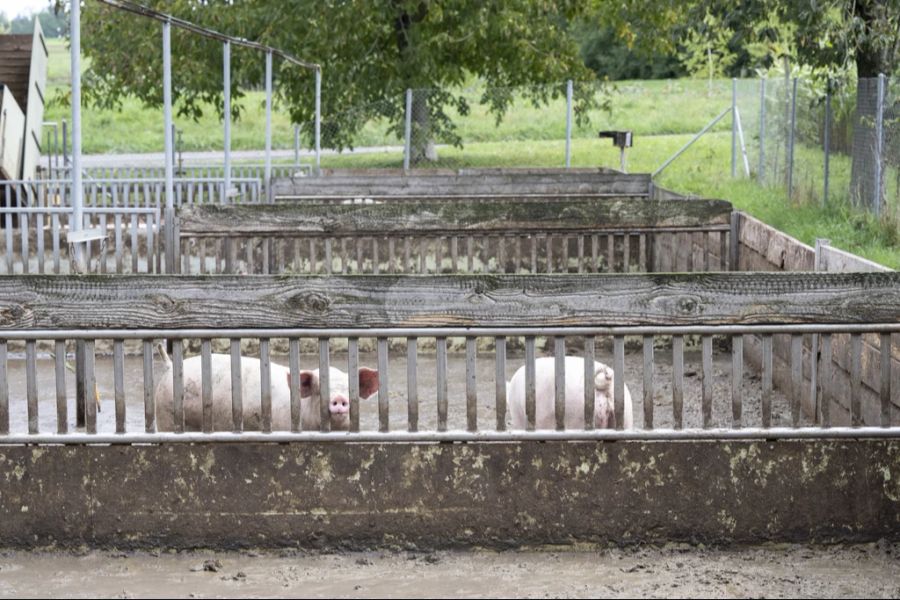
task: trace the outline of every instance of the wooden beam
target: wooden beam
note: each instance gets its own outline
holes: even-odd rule
[[[811,273],[709,273],[705,274],[474,276],[198,276],[0,276],[0,329],[165,328],[345,328],[397,327],[640,326],[742,324],[900,322],[900,273],[815,274]]]
[[[419,233],[450,232],[479,233],[483,232],[578,231],[672,227],[728,227],[732,206],[723,200],[689,200],[670,202],[631,198],[604,198],[554,203],[500,203],[424,201],[414,205],[402,203],[321,205],[309,206],[285,203],[268,205],[221,205],[213,204],[189,206],[181,208],[179,227],[182,235],[192,237],[218,237],[269,236],[292,237],[314,234],[400,233],[406,235]]]

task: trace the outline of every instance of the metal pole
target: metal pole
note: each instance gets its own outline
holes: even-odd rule
[[[737,125],[738,136],[743,166],[744,164],[745,174],[749,179],[750,173],[749,161],[744,137],[742,124],[740,116],[739,109],[735,106],[735,121]]]
[[[573,81],[568,79],[567,86],[567,97],[566,120],[566,135],[565,158],[565,165],[567,169],[571,167],[571,148],[572,126],[572,115],[573,93]]]
[[[766,108],[766,77],[761,78],[760,93],[760,115],[759,138],[759,157],[758,180],[761,184],[765,184],[765,130]]]
[[[793,189],[794,151],[796,124],[796,102],[798,78],[794,77],[793,80],[791,96],[790,117],[789,143],[788,166],[788,175],[787,190],[788,198],[792,199]]]
[[[826,92],[825,111],[824,138],[824,177],[823,206],[828,204],[830,176],[830,136],[831,120],[832,116],[831,111],[831,81],[829,80],[827,84]]]
[[[71,7],[70,39],[71,45],[71,74],[72,80],[71,101],[73,126],[72,131],[72,152],[73,156],[72,183],[72,200],[73,216],[71,227],[75,232],[83,229],[83,189],[81,165],[81,97],[80,48],[80,2],[72,2]],[[75,268],[82,273],[86,271],[84,247],[79,243],[75,243]]]
[[[885,88],[885,76],[883,73],[878,75],[877,92],[876,117],[876,149],[874,195],[874,200],[873,205],[876,215],[882,214],[882,175],[884,140],[884,110]]]
[[[731,177],[735,179],[737,172],[737,79],[733,77],[732,82],[732,133],[731,156]]]
[[[315,168],[317,176],[321,174],[321,67],[315,69]]]
[[[172,79],[171,48],[171,26],[170,22],[163,22],[163,83],[165,134],[165,196],[166,200],[165,217],[165,248],[166,274],[176,274],[175,261],[174,192],[174,128],[172,110]]]
[[[819,334],[812,334],[811,339],[810,383],[811,381],[810,400],[810,405],[813,409],[814,422],[821,424],[819,421],[819,416],[821,411],[818,402],[818,377],[820,356],[819,355],[819,345],[820,339]],[[822,271],[827,271],[827,267],[824,260],[824,248],[830,245],[830,239],[818,238],[815,241],[814,265],[813,270],[817,272]]]
[[[68,123],[64,118],[62,121],[62,147],[63,163],[63,167],[67,166],[70,162],[69,155],[67,154],[68,142]]]
[[[230,195],[231,185],[231,159],[230,155],[231,135],[231,95],[230,56],[230,41],[225,41],[223,51],[223,67],[224,111],[223,113],[224,123],[224,193],[221,201],[226,204]]]
[[[408,88],[406,92],[405,129],[404,166],[404,170],[408,171],[410,167],[411,139],[411,123],[412,101],[412,90]]]
[[[264,174],[267,198],[268,203],[272,201],[271,184],[272,159],[271,155],[272,145],[272,60],[273,56],[271,51],[266,52],[265,75],[266,97],[265,147],[265,172]]]

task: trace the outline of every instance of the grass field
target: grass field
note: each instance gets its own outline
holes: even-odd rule
[[[684,193],[727,199],[738,207],[811,245],[817,237],[829,237],[834,245],[895,268],[900,268],[900,235],[897,228],[900,190],[889,188],[888,195],[893,201],[889,217],[880,221],[847,208],[845,193],[849,179],[849,158],[832,156],[832,192],[827,209],[822,208],[821,150],[798,147],[794,202],[787,199],[783,186],[769,189],[743,177],[731,179],[731,120],[725,119],[670,166],[657,180],[661,186]],[[628,171],[652,172],[725,108],[730,107],[731,82],[715,82],[711,90],[703,80],[617,82],[612,93],[612,113],[592,112],[590,125],[573,128],[572,166],[603,166],[619,168],[619,154],[608,139],[597,139],[598,129],[631,129],[635,136],[634,147],[627,151]],[[457,167],[500,166],[564,166],[565,99],[560,97],[540,109],[518,100],[506,119],[499,124],[476,102],[482,91],[463,91],[474,107],[468,116],[455,119],[465,147],[440,147],[438,166]],[[120,111],[85,109],[83,113],[83,147],[85,153],[160,152],[163,147],[161,111],[129,98]],[[244,115],[232,127],[232,147],[237,150],[261,149],[264,144],[263,94],[251,90],[243,101]],[[175,118],[182,135],[183,150],[219,150],[223,142],[222,125],[211,108],[199,122]],[[322,166],[402,167],[402,154],[396,151],[370,154],[323,155]],[[51,40],[48,78],[51,98],[68,90],[69,58],[64,42]],[[385,133],[386,125],[378,122],[368,124],[357,138],[357,146],[399,146],[403,142]],[[277,148],[293,148],[293,128],[286,114],[276,109],[273,119],[273,145]],[[69,117],[69,107],[52,102],[45,120],[54,121]],[[748,125],[747,135],[752,154],[753,134]],[[891,172],[886,180],[896,182],[896,174]],[[742,99],[753,95],[744,89]],[[329,126],[326,114],[322,127]]]

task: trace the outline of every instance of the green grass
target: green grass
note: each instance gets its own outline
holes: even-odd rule
[[[745,178],[731,179],[730,119],[724,119],[664,172],[657,183],[678,192],[730,200],[736,207],[811,245],[817,237],[829,237],[834,245],[894,268],[900,268],[900,234],[895,223],[900,222],[900,193],[894,168],[887,175],[890,215],[881,221],[847,208],[845,197],[849,184],[850,161],[847,157],[833,156],[831,163],[832,183],[827,209],[822,208],[822,151],[800,145],[796,148],[795,201],[788,201],[783,185],[766,187]],[[590,127],[574,127],[572,166],[602,166],[619,168],[619,152],[608,139],[596,139],[598,129],[631,129],[635,135],[634,147],[627,151],[629,172],[652,172],[731,103],[731,82],[713,82],[712,90],[704,80],[617,82],[612,97],[613,113],[593,112]],[[564,166],[565,98],[553,100],[548,107],[536,108],[518,98],[500,126],[475,102],[481,95],[474,91],[462,91],[474,104],[469,115],[455,119],[465,148],[441,147],[437,167]],[[83,110],[83,146],[85,153],[162,151],[163,139],[161,110],[148,108],[131,98],[120,111]],[[263,93],[247,92],[243,118],[232,125],[232,147],[237,150],[263,148],[264,116]],[[219,150],[223,143],[222,125],[210,109],[200,122],[176,118],[176,126],[182,130],[183,150]],[[397,152],[349,155],[322,155],[324,167],[401,167],[402,155]],[[64,42],[51,40],[48,76],[52,99],[56,90],[68,90],[69,57]],[[400,140],[386,134],[386,123],[372,122],[358,135],[356,146],[402,145]],[[284,112],[276,109],[273,119],[273,145],[277,148],[293,148],[293,128]],[[740,88],[748,144],[754,146],[750,115],[755,114],[752,89]],[[57,104],[50,106],[45,120],[69,119],[69,108]],[[750,156],[750,164],[755,171],[757,157]]]

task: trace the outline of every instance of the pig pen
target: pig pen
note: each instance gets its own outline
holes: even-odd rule
[[[59,544],[218,546],[283,545],[361,547],[413,541],[421,547],[599,542],[665,542],[855,541],[897,537],[898,428],[890,361],[882,362],[881,421],[851,427],[833,426],[827,409],[809,419],[801,414],[802,386],[777,393],[771,351],[759,379],[748,374],[741,356],[749,337],[786,338],[793,348],[807,335],[830,341],[873,335],[887,341],[900,330],[900,277],[896,274],[704,274],[418,276],[19,277],[0,279],[3,337],[0,347],[0,439],[7,486],[0,502],[2,536],[10,545]],[[283,339],[292,371],[332,365],[354,372],[360,364],[379,368],[378,399],[361,401],[351,385],[351,431],[329,431],[327,418],[317,431],[269,431],[265,394],[259,395],[262,431],[243,431],[243,403],[255,400],[233,394],[234,421],[227,431],[158,432],[154,392],[154,340],[172,340],[175,390],[182,362],[199,342],[201,356],[210,356],[214,340],[226,340],[233,360],[240,362],[249,338],[266,365]],[[605,361],[615,370],[616,429],[533,429],[534,404],[548,399],[525,398],[530,423],[523,431],[509,428],[506,385],[496,385],[546,350],[559,359],[566,354]],[[65,343],[84,340],[87,390],[99,381],[104,411],[87,401],[85,431],[71,429],[71,380],[64,366]],[[633,396],[635,429],[622,429],[624,384]],[[94,352],[101,340],[113,340],[111,402],[108,363]],[[832,394],[830,360],[818,371],[824,393]],[[700,336],[699,356],[684,347],[685,336]],[[143,350],[139,364],[124,355],[132,343]],[[48,346],[58,351],[51,367],[39,354]],[[464,356],[452,356],[454,339],[463,339]],[[16,349],[24,345],[24,388]],[[291,390],[291,407],[299,404],[298,392]]]

